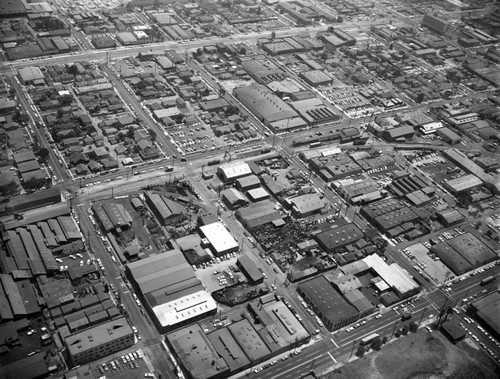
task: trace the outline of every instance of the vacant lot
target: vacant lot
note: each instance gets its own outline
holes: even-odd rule
[[[391,344],[384,346],[381,351],[372,353],[327,375],[322,379],[357,379],[361,378],[372,379],[438,379],[442,378],[451,379],[493,379],[498,377],[494,366],[487,365],[492,361],[479,360],[476,354],[469,355],[466,351],[461,349],[463,342],[455,346],[450,343],[438,333],[429,334],[421,330],[418,334],[411,334]]]

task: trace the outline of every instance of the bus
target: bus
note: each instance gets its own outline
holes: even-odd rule
[[[322,142],[314,142],[309,145],[310,148],[314,148],[318,147],[322,145]]]
[[[480,285],[483,286],[495,280],[495,277],[493,276],[489,276],[481,280]]]
[[[368,344],[375,340],[375,339],[379,337],[380,336],[376,333],[373,333],[361,339],[360,344],[361,345],[363,346]]]

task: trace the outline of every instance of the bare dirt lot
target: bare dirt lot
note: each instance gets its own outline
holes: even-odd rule
[[[438,333],[429,334],[424,331],[415,334],[411,334],[383,347],[380,351],[371,353],[366,356],[340,368],[322,378],[325,379],[415,379],[438,379],[442,378],[451,379],[488,379],[498,378],[499,368],[494,366],[493,362],[483,355],[469,354],[468,349],[462,349],[464,342],[454,345],[447,341],[443,336]]]

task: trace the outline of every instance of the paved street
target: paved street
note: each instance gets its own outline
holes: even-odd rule
[[[313,369],[317,372],[321,372],[338,363],[342,363],[349,359],[356,351],[360,340],[364,337],[374,333],[384,336],[390,337],[394,330],[401,328],[403,324],[400,312],[387,309],[380,318],[376,320],[373,316],[367,317],[367,323],[347,333],[345,328],[332,334],[322,334],[322,340],[314,343],[311,347],[304,348],[299,355],[294,355],[286,360],[277,359],[278,363],[257,374],[252,372],[248,377],[265,379],[297,378]],[[471,276],[464,280],[450,286],[451,292],[445,292],[440,289],[435,289],[418,297],[418,301],[411,303],[410,308],[413,314],[411,321],[426,323],[434,321],[443,305],[460,307],[462,302],[455,303],[452,299],[461,300],[462,296],[478,295],[485,288],[480,285],[481,280],[488,276],[493,275],[498,279],[500,275],[496,265],[494,268],[477,275]],[[500,349],[487,339],[483,338],[484,342],[489,342],[488,346],[500,353]],[[462,309],[456,316],[463,320],[465,314]],[[261,364],[254,367],[255,368],[262,366]],[[432,315],[432,320],[427,319]],[[477,330],[475,322],[473,326]]]

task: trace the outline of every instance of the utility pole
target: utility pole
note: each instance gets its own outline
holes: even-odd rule
[[[426,312],[428,308],[426,307],[425,307],[422,312],[420,319],[418,323],[418,327],[420,327],[421,323]]]
[[[399,320],[397,320],[394,325],[394,328],[393,329],[390,337],[389,340],[391,340],[395,332],[397,326],[399,322]]]
[[[350,355],[346,362],[348,362],[352,357],[354,350],[355,347],[357,342],[356,340],[353,340],[353,344]]]

